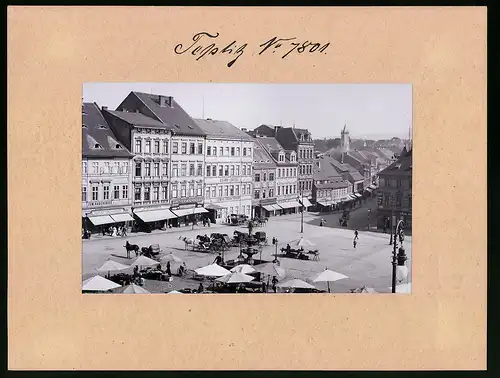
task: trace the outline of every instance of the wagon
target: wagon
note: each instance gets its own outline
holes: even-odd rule
[[[246,215],[238,214],[231,214],[230,219],[230,224],[234,226],[237,226],[246,224],[248,220],[248,218]]]
[[[255,232],[254,236],[257,240],[259,244],[268,245],[268,240],[265,232],[261,231],[257,232]]]

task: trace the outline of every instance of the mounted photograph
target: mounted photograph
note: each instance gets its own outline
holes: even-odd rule
[[[84,83],[82,98],[82,293],[115,294],[240,294],[249,293],[272,294],[303,293],[344,294],[411,294],[412,215],[412,86],[408,84],[264,84],[242,83]]]

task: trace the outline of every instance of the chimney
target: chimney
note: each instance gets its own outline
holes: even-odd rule
[[[166,99],[166,104],[171,107],[172,107],[173,102],[173,98],[172,96],[168,96]]]
[[[276,137],[279,129],[282,127],[280,126],[274,126],[274,137]]]

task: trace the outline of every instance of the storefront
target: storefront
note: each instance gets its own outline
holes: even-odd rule
[[[333,210],[333,207],[334,203],[332,200],[328,199],[321,199],[316,202],[317,206],[317,211],[320,212],[329,212]]]
[[[173,227],[180,227],[195,224],[200,222],[204,218],[208,218],[209,211],[204,208],[202,202],[204,197],[202,197],[196,202],[192,202],[190,203],[185,200],[192,200],[192,198],[182,199],[173,199],[172,202],[171,210],[177,217],[174,221]]]
[[[115,227],[118,229],[124,226],[128,229],[132,225],[133,218],[126,209],[115,209],[113,210],[93,210],[85,213],[85,214],[82,218],[82,226],[83,230],[92,233],[111,233],[110,228]]]
[[[298,209],[302,207],[302,206],[298,201],[292,200],[294,201],[278,202],[278,205],[281,209],[281,215],[298,213],[299,211]]]
[[[222,219],[223,216],[222,211],[225,208],[222,206],[220,206],[216,204],[207,204],[203,207],[208,211],[207,215],[211,222],[212,223],[217,223],[217,219]]]
[[[304,209],[306,212],[309,208],[313,206],[309,199],[307,198],[301,198],[299,202],[304,206]]]
[[[177,216],[169,210],[169,207],[165,206],[161,207],[149,208],[144,208],[134,209],[134,214],[136,218],[136,226],[133,231],[142,231],[149,232],[155,229],[166,229],[172,226],[172,222]]]

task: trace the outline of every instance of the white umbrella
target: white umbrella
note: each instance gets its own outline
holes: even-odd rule
[[[293,240],[288,243],[289,244],[291,248],[300,248],[313,247],[316,245],[305,238],[301,237],[298,239]]]
[[[176,290],[173,290],[167,293],[168,294],[183,294],[183,293]]]
[[[306,282],[299,279],[291,279],[276,285],[277,287],[290,288],[295,288],[312,289],[316,289],[314,286]]]
[[[231,273],[230,271],[214,263],[204,267],[196,269],[195,272],[200,275],[212,277],[221,277]]]
[[[216,279],[216,281],[227,283],[245,283],[254,280],[254,277],[248,275],[243,273],[231,273],[229,274],[224,276]]]
[[[168,253],[170,254],[167,254],[161,258],[161,261],[164,262],[170,261],[171,262],[181,263],[184,261],[179,257],[177,256],[172,253]]]
[[[122,286],[118,284],[101,276],[97,275],[85,280],[82,284],[82,291],[106,291],[117,288]]]
[[[271,263],[266,263],[264,264],[260,264],[255,266],[256,271],[272,276],[280,277],[282,278],[286,276],[286,272],[284,268],[282,268],[275,264]]]
[[[240,264],[230,269],[231,272],[236,273],[244,273],[244,274],[256,272],[256,271],[251,265],[245,264]]]
[[[112,260],[107,260],[102,266],[97,269],[98,272],[106,272],[110,273],[110,271],[118,271],[127,269],[131,267],[132,266],[122,264],[116,261]]]
[[[150,266],[159,264],[159,262],[147,257],[143,255],[139,256],[131,265],[136,266]]]
[[[143,288],[133,283],[129,285],[120,293],[125,294],[151,294],[150,292]]]
[[[327,269],[326,269],[310,278],[314,282],[327,282],[328,288],[328,292],[330,292],[330,288],[329,284],[330,282],[334,282],[339,280],[349,278],[349,277],[340,273]]]

